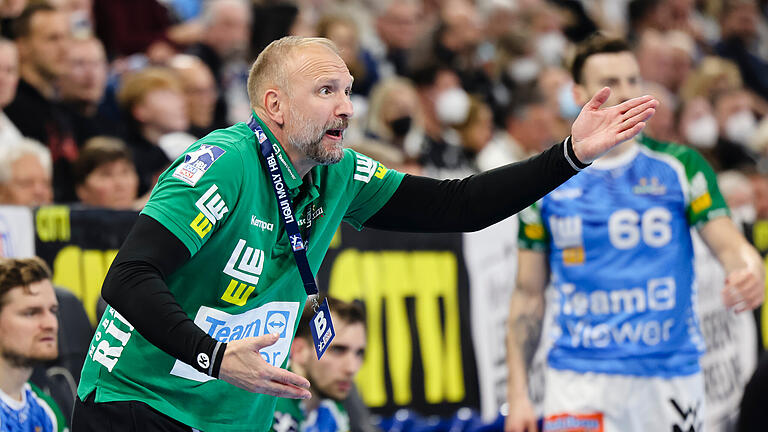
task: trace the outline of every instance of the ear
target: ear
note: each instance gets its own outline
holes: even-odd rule
[[[303,337],[295,337],[290,350],[290,356],[292,364],[300,366],[303,370],[305,368],[309,360],[309,356],[313,354],[313,347],[307,339]]]
[[[132,117],[139,121],[139,122],[144,123],[146,119],[147,115],[147,111],[143,105],[144,104],[138,103],[131,108],[131,113]]]
[[[83,186],[82,184],[75,187],[75,191],[79,201],[83,202],[87,199],[88,195],[84,185]]]
[[[284,116],[287,105],[285,99],[285,94],[279,90],[275,89],[268,89],[265,93],[263,98],[265,111],[270,119],[277,124],[282,127],[285,121]]]
[[[574,100],[578,105],[583,107],[591,98],[586,89],[583,85],[575,83],[572,88]]]

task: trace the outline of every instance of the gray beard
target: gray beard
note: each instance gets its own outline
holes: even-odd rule
[[[325,135],[326,130],[334,128],[346,126],[342,123],[337,125],[314,127],[306,126],[302,128],[297,128],[298,132],[294,135],[289,135],[288,140],[289,144],[304,153],[307,157],[321,165],[329,165],[337,163],[343,158],[343,151],[336,152],[327,149],[322,146],[322,140]],[[294,120],[294,124],[303,125],[309,125],[309,121],[291,106],[291,116]]]

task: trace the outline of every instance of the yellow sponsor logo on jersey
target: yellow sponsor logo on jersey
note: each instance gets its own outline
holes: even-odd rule
[[[379,163],[376,172],[374,176],[382,180],[388,171],[388,170],[385,166]]]
[[[198,213],[194,220],[190,223],[190,227],[198,234],[200,238],[204,238],[207,233],[212,229],[212,225],[208,219],[202,213]]]
[[[711,206],[712,202],[711,196],[709,192],[705,192],[705,193],[697,198],[691,203],[691,207],[694,213],[698,213],[705,210]]]
[[[534,240],[544,240],[544,229],[543,225],[539,224],[532,224],[530,225],[525,225],[524,229],[524,233],[529,239]]]
[[[583,247],[571,247],[563,250],[563,261],[566,266],[571,266],[580,265],[584,263],[585,259],[585,253]]]
[[[251,293],[255,290],[255,286],[246,284],[233,279],[232,279],[221,298],[223,301],[239,306],[244,306]]]

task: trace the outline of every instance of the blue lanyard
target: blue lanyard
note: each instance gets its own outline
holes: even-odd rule
[[[297,266],[303,282],[305,290],[308,296],[318,294],[318,289],[307,258],[306,254],[312,222],[314,205],[310,208],[306,223],[308,229],[305,243],[302,237],[285,181],[274,150],[280,151],[279,147],[271,142],[255,118],[251,116],[248,125],[255,135],[260,146],[262,154],[267,162],[268,172],[278,204],[278,208],[283,220]]]

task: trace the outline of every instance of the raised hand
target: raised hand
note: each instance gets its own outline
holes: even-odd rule
[[[253,338],[247,338],[227,343],[219,374],[219,378],[247,391],[266,394],[285,398],[306,399],[311,397],[309,390],[310,384],[305,378],[281,368],[273,366],[266,362],[258,351],[272,345],[278,341],[279,337],[273,334],[268,334]]]
[[[606,87],[596,93],[584,107],[572,125],[571,134],[574,152],[579,160],[584,163],[590,163],[617,145],[634,137],[645,127],[647,121],[655,112],[658,101],[650,96],[644,96],[632,99],[612,107],[601,109],[602,104],[608,99],[611,90]]]

